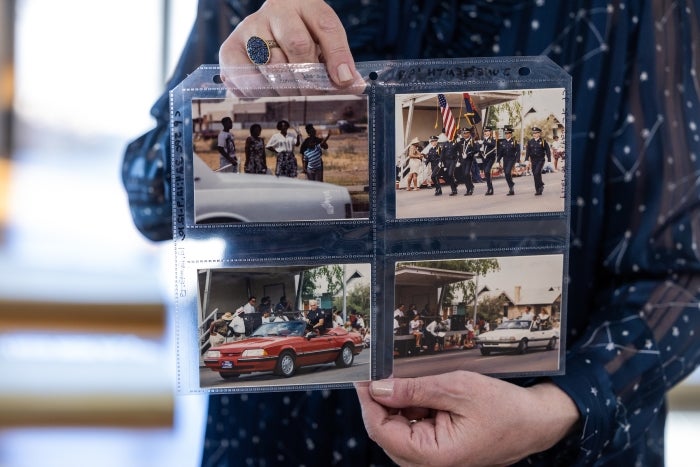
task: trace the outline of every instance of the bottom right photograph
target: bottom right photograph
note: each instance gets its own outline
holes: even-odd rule
[[[393,329],[393,376],[398,377],[417,377],[462,370],[503,377],[549,375],[563,372],[563,351],[560,342],[565,311],[562,307],[564,276],[564,254],[511,256],[401,262],[395,263]]]

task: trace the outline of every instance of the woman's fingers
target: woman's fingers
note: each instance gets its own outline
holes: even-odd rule
[[[258,97],[280,95],[312,94],[342,91],[362,92],[365,82],[356,70],[343,25],[331,7],[321,0],[267,0],[257,12],[245,18],[222,44],[219,53],[219,62],[222,71],[221,76],[229,90],[238,96],[254,95]],[[325,62],[331,83],[341,89],[318,89],[317,85],[304,82],[308,73],[293,66],[283,67],[284,64],[310,64]],[[257,64],[258,68],[249,67]]]

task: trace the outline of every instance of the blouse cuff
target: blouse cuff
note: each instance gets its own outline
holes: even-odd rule
[[[594,364],[586,358],[574,358],[569,354],[566,364],[566,374],[551,377],[551,381],[570,396],[576,405],[580,414],[580,419],[574,432],[565,438],[546,453],[557,461],[553,465],[566,465],[570,466],[589,465],[602,457],[604,449],[610,442],[614,435],[614,428],[610,422],[614,420],[615,400],[615,396],[609,376],[605,369]]]

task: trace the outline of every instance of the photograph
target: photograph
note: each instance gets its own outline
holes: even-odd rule
[[[396,262],[395,270],[393,326],[394,334],[394,377],[413,377],[439,374],[457,370],[465,370],[486,374],[503,376],[521,374],[552,374],[560,370],[560,347],[564,258],[561,254],[550,255],[467,258],[432,261]]]
[[[197,271],[198,297],[199,378],[201,387],[210,389],[346,383],[370,379],[371,309],[371,264],[292,265],[288,266],[203,269]]]
[[[357,219],[368,218],[369,209],[369,189],[368,102],[365,95],[336,95],[332,96],[308,96],[208,99],[192,99],[194,203],[195,224],[220,224],[244,222],[271,222]]]
[[[395,163],[396,218],[450,217],[550,212],[560,212],[565,210],[566,116],[565,88],[547,88],[543,89],[401,94],[395,95]]]

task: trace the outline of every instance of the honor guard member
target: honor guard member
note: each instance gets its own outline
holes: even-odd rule
[[[443,194],[439,180],[440,176],[443,171],[444,163],[441,158],[441,155],[438,149],[438,136],[430,136],[429,143],[423,151],[422,151],[425,156],[425,164],[430,166],[431,170],[431,180],[435,189],[434,195],[439,196]]]
[[[481,145],[481,150],[483,154],[484,161],[483,166],[487,187],[486,195],[494,195],[493,187],[491,175],[491,170],[496,160],[497,145],[497,141],[492,134],[492,128],[488,126],[483,128],[484,138]]]
[[[455,144],[450,141],[444,133],[441,133],[438,138],[438,150],[441,160],[444,165],[443,177],[444,177],[446,183],[450,185],[451,189],[450,197],[457,194],[457,184],[455,180],[455,172],[460,168],[457,167],[458,157]]]
[[[474,186],[472,178],[472,166],[475,162],[475,156],[479,153],[480,146],[475,140],[472,133],[474,127],[466,127],[461,129],[461,139],[455,145],[458,155],[460,167],[455,176],[457,182],[455,186],[460,183],[465,183],[466,189],[465,197],[473,194]]]
[[[542,170],[544,166],[546,155],[547,161],[551,161],[551,152],[549,144],[541,138],[541,129],[538,127],[533,127],[532,132],[533,138],[529,140],[526,146],[526,153],[525,160],[531,162],[531,165],[536,192],[535,195],[542,195],[544,184],[542,180]]]
[[[519,162],[520,158],[520,145],[512,138],[513,134],[513,129],[509,127],[504,127],[505,138],[499,140],[497,148],[497,162],[501,163],[502,165],[506,181],[509,188],[508,196],[514,195],[514,184],[512,176],[512,171],[516,162]]]

